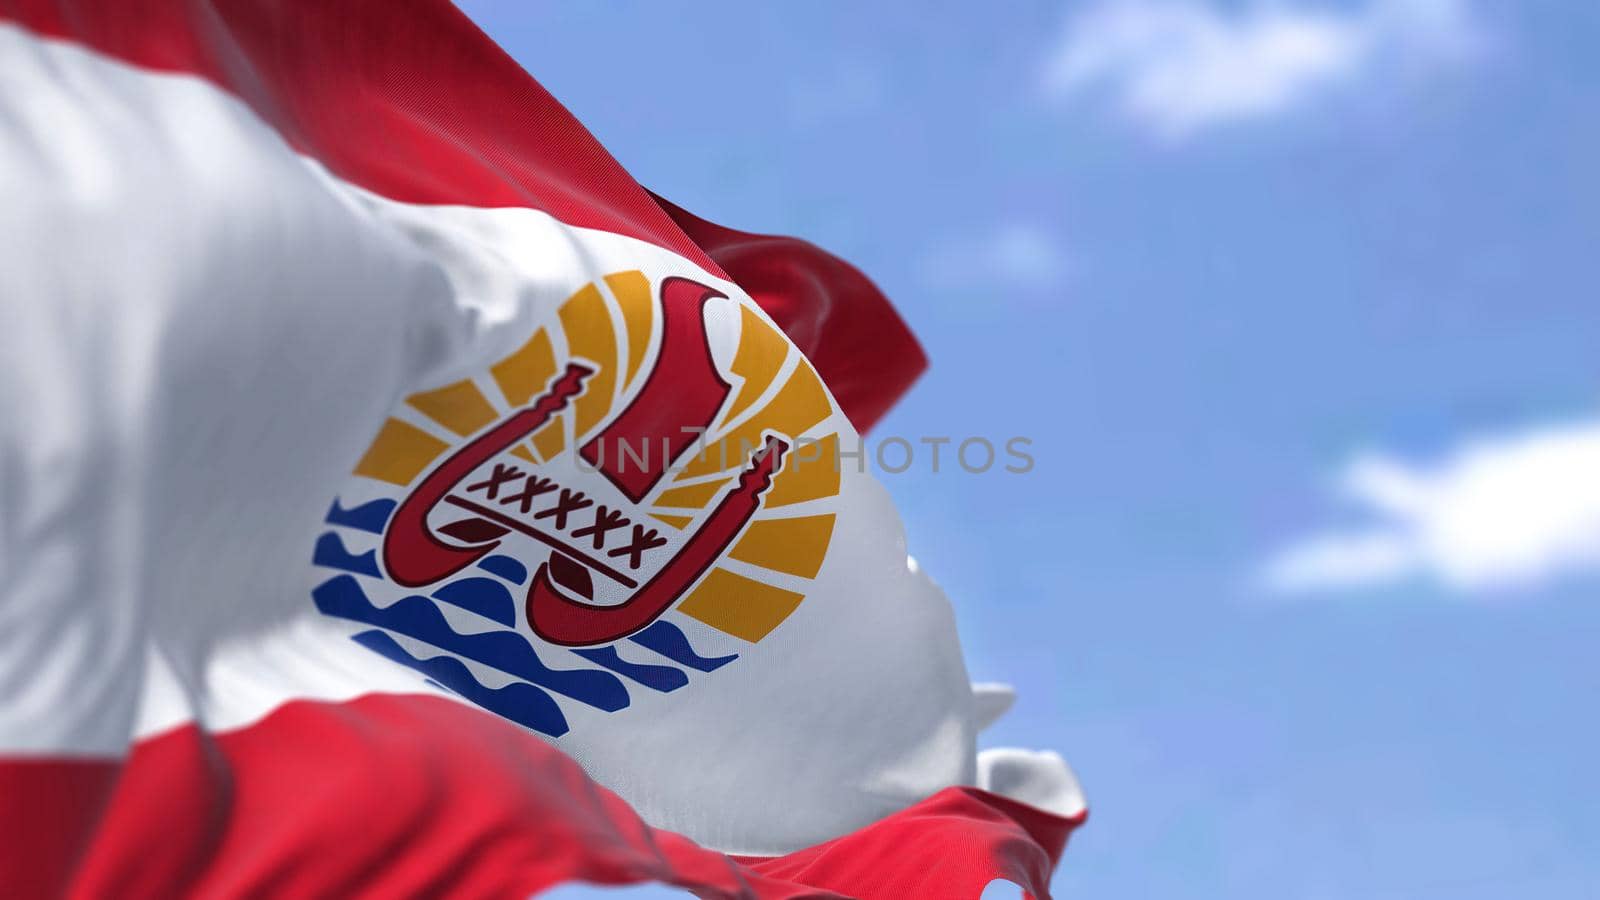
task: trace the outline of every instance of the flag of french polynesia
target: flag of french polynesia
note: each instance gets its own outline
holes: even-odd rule
[[[885,491],[848,454],[925,366],[918,344],[861,273],[806,243],[723,230],[652,197],[518,66],[444,0],[105,0],[0,0],[0,782],[0,893],[8,897],[525,896],[561,882],[669,882],[708,897],[970,898],[1001,877],[1040,897],[1084,804],[1057,755],[975,750],[975,735],[1009,698],[968,684],[946,599],[906,556],[901,526]]]

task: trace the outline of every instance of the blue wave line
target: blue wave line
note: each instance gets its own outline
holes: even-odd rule
[[[677,668],[661,665],[632,663],[622,659],[613,645],[583,649],[574,649],[574,653],[657,691],[670,692],[688,684],[688,676]]]
[[[478,563],[479,567],[502,578],[520,585],[527,580],[527,569],[522,563],[511,557],[503,555],[493,555],[485,558]]]
[[[388,634],[377,629],[356,634],[352,639],[385,657],[415,670],[489,711],[552,737],[558,737],[569,731],[569,726],[559,707],[550,695],[530,684],[515,682],[499,689],[483,686],[457,658],[442,655],[424,660],[411,655]]]
[[[387,499],[374,500],[351,509],[345,509],[336,498],[324,519],[327,524],[339,525],[378,534],[382,532],[397,503],[393,500]]]
[[[516,626],[515,603],[510,593],[500,582],[484,577],[466,577],[447,583],[433,592],[432,596],[437,599],[482,615],[509,627]]]
[[[633,635],[628,639],[685,666],[709,673],[738,658],[737,654],[711,658],[700,656],[692,647],[681,629],[664,619],[659,619],[647,628]]]
[[[312,561],[314,565],[377,577],[381,577],[374,549],[360,554],[351,553],[345,546],[340,536],[332,531],[321,534],[316,542]]]
[[[409,595],[389,607],[379,608],[370,602],[354,577],[340,574],[312,590],[315,603],[323,613],[401,633],[479,662],[603,710],[615,711],[629,706],[627,689],[613,673],[589,669],[557,670],[544,665],[527,639],[511,631],[494,631],[464,635],[453,630],[432,601],[417,595]]]

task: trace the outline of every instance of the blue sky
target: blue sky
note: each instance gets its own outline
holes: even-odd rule
[[[804,235],[858,263],[889,292],[928,348],[934,367],[879,433],[1032,438],[1037,467],[1026,475],[911,472],[884,477],[904,512],[914,552],[954,600],[973,677],[1015,683],[1022,700],[985,742],[1061,749],[1082,776],[1092,810],[1055,883],[1064,897],[1589,897],[1600,893],[1600,728],[1593,713],[1600,684],[1600,417],[1595,378],[1600,329],[1600,5],[1579,1],[1389,0],[1309,4],[1151,0],[1137,3],[535,4],[474,1],[462,6],[591,129],[642,183],[700,214],[737,228]]]

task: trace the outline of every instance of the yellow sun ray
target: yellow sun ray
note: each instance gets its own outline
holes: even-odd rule
[[[785,460],[765,498],[765,507],[774,508],[839,494],[840,475],[839,438],[835,432],[814,443],[796,447]]]
[[[561,453],[566,446],[565,415],[559,415],[533,435],[532,441],[541,459],[548,461]]]
[[[388,418],[371,445],[354,470],[355,474],[403,487],[410,484],[416,476],[449,447],[445,442],[412,425],[394,418]]]
[[[676,508],[704,508],[720,491],[726,483],[726,478],[703,483],[672,488],[662,492],[653,502],[652,506]]]
[[[556,370],[555,362],[550,338],[545,330],[541,329],[517,351],[491,367],[491,373],[510,407],[519,407],[527,403],[534,394],[544,389]]]
[[[802,594],[782,589],[737,574],[722,568],[714,568],[678,607],[678,611],[728,634],[753,643],[760,641],[787,618],[804,598]]]
[[[565,332],[570,355],[591,361],[598,368],[588,379],[582,392],[574,402],[575,435],[580,438],[602,420],[611,407],[616,384],[616,339],[611,317],[603,297],[595,285],[589,284],[562,304],[558,314]]]
[[[628,355],[627,366],[623,381],[624,388],[633,382],[648,348],[655,312],[649,280],[639,270],[610,274],[604,278],[617,302],[622,314],[627,340]]]
[[[749,307],[741,306],[741,329],[739,346],[731,366],[731,371],[742,379],[740,390],[721,421],[727,422],[733,420],[765,392],[781,367],[788,353],[788,343],[782,336],[769,326]]]
[[[452,432],[460,436],[470,435],[492,422],[498,417],[496,411],[471,380],[464,380],[431,391],[415,394],[407,399],[409,404]]]
[[[802,517],[758,520],[751,523],[745,534],[728,554],[731,558],[772,570],[814,579],[823,564],[835,522],[835,515],[828,514]]]

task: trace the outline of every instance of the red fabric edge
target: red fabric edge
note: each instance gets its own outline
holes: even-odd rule
[[[827,898],[971,900],[994,878],[1006,878],[1045,898],[1052,865],[1079,818],[1065,819],[973,788],[951,788],[849,835],[775,859],[735,859],[644,824],[622,799],[596,784],[559,750],[508,723],[446,698],[373,694],[343,703],[292,701],[250,727],[214,735],[189,725],[140,742],[125,763],[0,760],[0,879],[11,897],[57,896],[68,880],[72,897],[271,896],[426,896],[521,897],[568,880],[615,885],[659,880],[712,898]]]

